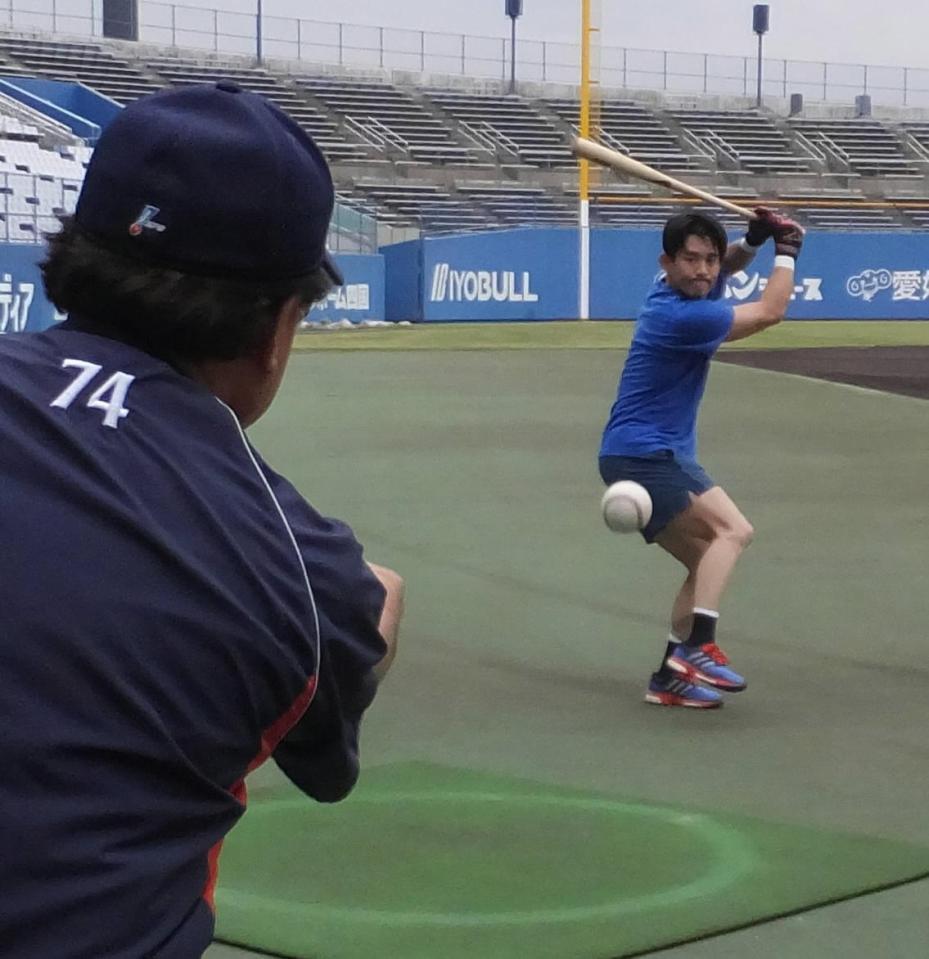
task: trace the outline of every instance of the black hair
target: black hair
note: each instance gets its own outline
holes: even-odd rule
[[[722,261],[726,252],[728,241],[725,230],[719,221],[711,215],[691,212],[685,212],[671,217],[664,226],[662,244],[665,254],[673,259],[684,247],[689,236],[696,236],[710,240],[716,248]]]
[[[274,331],[281,308],[294,295],[307,307],[327,295],[333,284],[328,274],[321,268],[294,280],[252,281],[196,276],[129,258],[101,247],[79,230],[72,216],[61,216],[61,231],[47,234],[48,253],[40,265],[47,297],[59,310],[76,316],[82,330],[122,341],[175,365],[199,361],[237,359],[266,344]]]

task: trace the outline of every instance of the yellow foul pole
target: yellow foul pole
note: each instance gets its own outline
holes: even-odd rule
[[[589,218],[590,162],[582,157],[579,161],[579,263],[578,316],[582,321],[590,318],[590,233]],[[590,140],[591,114],[591,0],[581,0],[581,66],[579,130],[582,137]]]

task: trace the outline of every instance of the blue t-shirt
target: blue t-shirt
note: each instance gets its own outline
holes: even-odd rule
[[[339,799],[351,788],[358,774],[357,723],[373,695],[371,668],[386,652],[377,626],[385,595],[348,526],[319,515],[287,481],[271,470],[252,447],[231,410],[195,381],[128,345],[80,331],[70,323],[43,333],[0,337],[0,751],[0,954],[11,959],[48,959],[54,955],[95,959],[191,959],[207,949],[213,930],[212,897],[219,843],[245,810],[244,775],[271,755],[296,784],[320,801]]]
[[[650,292],[639,315],[614,404],[602,437],[600,456],[638,456],[661,450],[671,450],[680,457],[692,459],[696,457],[696,422],[712,356],[731,331],[734,308],[722,301],[726,278],[721,275],[706,299],[688,299],[668,285],[663,277],[659,278]]]

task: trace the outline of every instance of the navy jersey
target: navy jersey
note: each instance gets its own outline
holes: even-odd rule
[[[630,350],[625,363],[618,390],[602,439],[600,456],[634,456],[669,449],[685,458],[692,459],[696,456],[696,425],[698,408],[704,392],[711,357],[729,334],[733,321],[733,308],[722,301],[726,278],[721,275],[706,299],[688,299],[667,284],[662,276],[652,288],[638,317]]]
[[[219,843],[245,809],[244,775],[272,754],[289,777],[312,796],[327,801],[344,797],[358,776],[357,725],[374,692],[370,669],[387,651],[377,627],[385,595],[348,527],[319,515],[253,450],[231,410],[195,381],[130,346],[64,326],[40,334],[0,337],[0,756],[0,951],[5,959],[192,959],[200,956],[212,937],[212,897]]]

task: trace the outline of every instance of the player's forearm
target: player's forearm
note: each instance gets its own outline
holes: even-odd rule
[[[776,257],[775,266],[770,276],[760,301],[770,326],[781,321],[785,316],[794,291],[794,264],[788,257]]]
[[[721,271],[728,275],[736,273],[748,266],[754,258],[756,252],[753,248],[748,246],[744,241],[738,241],[729,245],[722,262]]]
[[[773,270],[762,296],[758,301],[735,307],[733,322],[727,341],[743,339],[765,330],[779,323],[784,318],[794,288],[794,269],[783,260]]]

